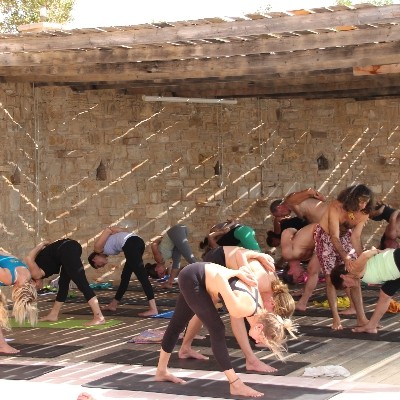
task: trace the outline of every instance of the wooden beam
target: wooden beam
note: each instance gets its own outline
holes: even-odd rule
[[[68,65],[64,66],[10,67],[0,67],[0,75],[5,79],[17,78],[12,81],[29,82],[40,82],[63,81],[67,82],[114,81],[123,81],[171,79],[202,79],[207,78],[211,80],[233,76],[286,73],[328,69],[350,68],[357,64],[368,65],[382,63],[387,64],[400,63],[400,42],[384,43],[377,46],[370,44],[360,46],[312,50],[308,51],[278,54],[260,54],[259,56],[231,57],[216,59],[184,60],[165,62],[113,64],[81,66],[83,65],[74,66]]]
[[[247,21],[239,21],[190,26],[183,26],[147,29],[143,28],[128,30],[107,32],[105,28],[102,32],[81,34],[70,32],[64,32],[63,36],[55,36],[50,38],[42,37],[38,38],[25,35],[10,37],[3,37],[0,43],[0,52],[11,52],[48,51],[74,49],[88,49],[110,47],[157,44],[169,42],[174,43],[183,41],[202,40],[221,38],[247,37],[256,35],[281,34],[286,32],[307,31],[313,31],[323,29],[335,29],[335,27],[346,26],[374,25],[400,22],[400,4],[382,7],[371,7],[360,9],[273,18],[266,18]]]
[[[376,65],[362,66],[364,67],[359,66],[353,67],[353,72],[354,76],[361,76],[389,74],[396,74],[400,73],[400,64],[392,64],[390,65]]]
[[[197,43],[179,46],[165,43],[161,46],[150,46],[136,45],[131,48],[92,49],[85,51],[79,50],[61,51],[0,53],[0,66],[13,66],[17,67],[28,66],[49,65],[53,66],[62,65],[69,65],[109,63],[157,61],[190,59],[207,57],[211,58],[233,56],[253,55],[263,53],[279,53],[335,47],[373,43],[377,46],[385,42],[400,41],[400,24],[387,27],[356,30],[349,32],[336,32],[317,34],[302,35],[290,37],[275,38],[259,38],[252,40],[243,40],[239,42],[213,43]]]

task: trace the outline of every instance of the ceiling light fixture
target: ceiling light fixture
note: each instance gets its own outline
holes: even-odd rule
[[[194,103],[215,104],[237,104],[237,99],[224,99],[202,98],[196,98],[174,97],[152,96],[143,95],[142,97],[143,101],[152,102],[158,102],[156,101],[162,102],[185,103]]]

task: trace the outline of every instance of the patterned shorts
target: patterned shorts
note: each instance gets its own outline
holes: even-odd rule
[[[334,247],[331,241],[330,235],[325,232],[321,226],[318,223],[315,228],[314,233],[315,251],[322,269],[325,274],[329,274],[336,265],[343,263],[343,261],[336,249]],[[344,249],[348,254],[351,253],[356,259],[356,255],[351,243],[351,230],[348,230],[344,235],[339,238],[342,245]]]

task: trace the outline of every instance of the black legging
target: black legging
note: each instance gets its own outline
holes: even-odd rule
[[[199,262],[189,265],[182,269],[178,277],[180,291],[172,318],[164,334],[161,346],[164,351],[171,354],[181,334],[190,320],[196,314],[209,331],[212,351],[223,372],[232,368],[226,343],[225,336],[225,327],[211,298],[206,289],[205,282],[205,262]]]
[[[126,241],[122,249],[126,259],[121,275],[120,284],[115,295],[115,300],[120,301],[127,290],[132,273],[134,273],[141,284],[148,300],[154,299],[154,292],[143,262],[143,256],[145,249],[145,244],[142,238],[138,236],[130,236]]]
[[[61,264],[59,280],[59,289],[56,296],[56,301],[64,303],[67,298],[69,290],[69,285],[71,280],[75,283],[78,288],[83,294],[86,300],[87,301],[96,296],[94,292],[90,287],[88,280],[87,280],[83,264],[81,260],[82,251],[82,247],[76,240],[66,240],[53,250],[60,261]],[[46,265],[39,266],[46,272]]]

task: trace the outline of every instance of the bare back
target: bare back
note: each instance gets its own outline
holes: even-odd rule
[[[328,203],[323,201],[318,200],[313,198],[308,198],[303,201],[299,204],[291,206],[292,211],[298,216],[306,219],[310,223],[318,223],[321,219],[328,207]]]

